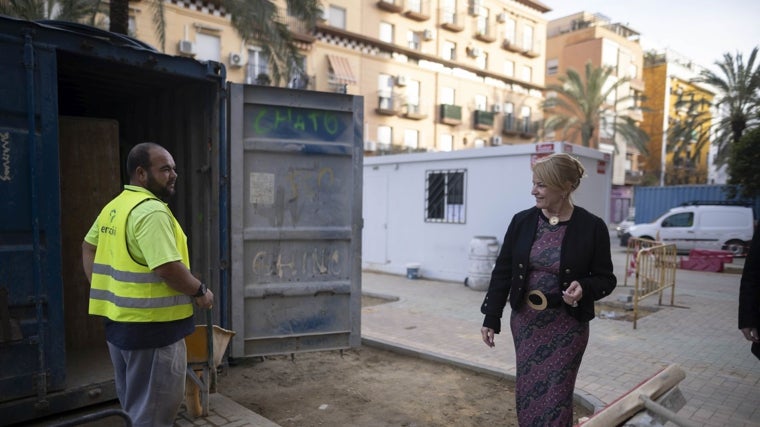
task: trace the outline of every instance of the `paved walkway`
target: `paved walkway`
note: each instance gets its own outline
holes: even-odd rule
[[[687,375],[679,385],[687,404],[677,412],[700,426],[760,426],[760,362],[749,352],[749,346],[737,328],[737,311],[739,273],[715,273],[678,270],[676,275],[675,307],[666,305],[639,320],[634,331],[631,322],[598,318],[591,322],[591,334],[577,382],[577,394],[586,401],[597,405],[611,402],[670,364],[679,364]],[[399,302],[363,308],[362,335],[364,340],[407,349],[427,356],[510,376],[515,374],[514,350],[508,329],[496,337],[496,348],[490,349],[481,342],[479,329],[482,321],[479,307],[485,292],[473,291],[457,283],[407,279],[389,275],[365,273],[363,277],[363,292],[399,297]],[[622,286],[626,258],[624,248],[612,247],[615,271]],[[619,286],[608,299],[615,300],[630,293],[633,284],[629,277],[629,287]],[[657,297],[653,296],[645,301],[645,306],[657,306]],[[669,304],[670,294],[665,292],[664,303]]]
[[[598,318],[591,322],[591,335],[578,378],[576,393],[582,401],[596,407],[607,405],[669,364],[679,364],[687,375],[679,385],[687,404],[677,412],[698,425],[721,427],[760,427],[760,361],[755,359],[737,327],[737,307],[739,283],[738,268],[732,273],[713,273],[678,270],[676,277],[675,307],[663,306],[639,320],[635,331],[631,322]],[[495,349],[488,348],[481,342],[479,329],[482,321],[479,307],[485,292],[471,290],[458,283],[424,280],[409,280],[404,277],[364,272],[362,285],[364,294],[394,298],[394,302],[369,307],[362,309],[362,335],[364,344],[382,346],[505,376],[513,376],[515,372],[514,350],[508,329],[497,337]],[[180,427],[199,426],[239,426],[276,427],[273,423],[218,393],[211,396],[211,416],[194,420],[181,413],[175,425]],[[608,299],[617,300],[630,293],[632,286],[622,287],[626,252],[614,242],[613,258],[620,285]],[[658,299],[653,295],[643,305],[655,308]],[[669,304],[670,294],[666,292],[662,302]]]

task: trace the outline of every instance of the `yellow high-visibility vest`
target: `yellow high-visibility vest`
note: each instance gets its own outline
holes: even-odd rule
[[[126,225],[130,212],[139,204],[150,199],[158,200],[153,195],[143,192],[126,189],[104,207],[97,219],[97,224],[99,229],[98,242],[93,268],[89,304],[89,314],[104,316],[114,321],[123,322],[161,322],[185,319],[193,314],[192,298],[171,288],[156,274],[145,265],[140,264],[133,259],[127,248]],[[186,236],[167,205],[163,205],[166,211],[172,219],[177,248],[182,257],[182,263],[189,268],[189,256]]]

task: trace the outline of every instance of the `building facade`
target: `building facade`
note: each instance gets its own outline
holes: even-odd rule
[[[643,161],[642,166],[648,184],[670,185],[703,184],[708,183],[709,157],[711,142],[711,127],[714,117],[712,105],[716,90],[706,85],[692,82],[702,68],[679,54],[670,50],[648,52],[645,57],[644,75],[646,81],[645,100],[642,127],[650,136],[650,155]]]
[[[615,114],[628,116],[639,122],[642,118],[640,102],[645,86],[642,72],[643,58],[643,50],[639,42],[639,33],[625,25],[613,22],[604,15],[581,12],[551,21],[548,25],[546,59],[546,84],[558,84],[560,76],[565,75],[568,69],[574,69],[582,75],[585,65],[590,62],[595,68],[604,66],[613,68],[611,79],[629,78],[628,82],[620,86],[618,92],[614,94],[616,99],[610,100],[610,104],[617,104]],[[611,154],[613,159],[613,185],[638,185],[637,163],[638,151],[623,140],[614,131],[611,126],[604,126],[601,122],[592,138],[591,146]],[[580,139],[571,142],[580,143]]]
[[[324,14],[315,31],[306,31],[302,25],[288,15],[284,1],[277,1],[282,19],[286,21],[305,58],[299,69],[288,78],[288,87],[346,93],[364,96],[365,126],[365,149],[368,155],[420,151],[447,151],[505,144],[518,144],[535,141],[543,118],[541,103],[543,98],[546,20],[541,16],[550,9],[538,1],[526,0],[330,0],[322,3]],[[227,66],[229,81],[253,84],[272,84],[267,57],[263,49],[254,42],[243,42],[232,27],[230,18],[218,1],[173,0],[166,4],[166,52],[222,62]],[[146,2],[133,2],[131,11],[133,34],[139,39],[158,46],[152,21],[153,11]]]

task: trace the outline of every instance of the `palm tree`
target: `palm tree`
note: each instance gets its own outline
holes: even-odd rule
[[[287,25],[283,22],[276,4],[271,0],[211,0],[210,2],[219,4],[231,14],[233,26],[244,41],[259,41],[264,52],[271,59],[271,78],[276,85],[283,76],[289,76],[291,69],[301,62],[301,55],[298,48],[294,43]],[[308,29],[313,29],[317,21],[322,15],[319,0],[286,0],[288,15],[298,19],[305,24]],[[110,31],[126,35],[128,23],[128,0],[111,0],[110,13]],[[163,2],[159,0],[151,0],[155,4],[154,11],[154,22],[162,50],[165,50],[164,43],[164,21]]]
[[[69,0],[65,1],[47,0],[0,0],[0,14],[12,16],[28,20],[60,20],[72,22],[86,22],[94,24],[97,12],[102,3],[102,0]]]
[[[590,62],[585,65],[585,79],[578,72],[569,68],[566,75],[559,78],[561,84],[550,84],[546,90],[556,92],[557,96],[547,97],[543,107],[549,116],[545,122],[545,129],[562,130],[564,136],[573,139],[579,135],[583,146],[591,146],[592,139],[598,134],[600,128],[607,128],[637,149],[642,154],[648,154],[647,145],[648,135],[639,128],[634,120],[622,111],[618,111],[618,106],[633,101],[633,96],[614,97],[620,88],[630,80],[629,78],[617,79],[609,85],[608,81],[614,71],[610,68],[595,68]]]
[[[271,77],[273,84],[278,84],[284,77],[289,76],[292,68],[298,66],[302,58],[287,26],[283,21],[274,0],[206,0],[207,2],[219,5],[231,14],[233,26],[244,41],[258,41],[264,52],[271,60]],[[89,21],[90,25],[94,25],[97,12],[108,6],[109,30],[121,34],[128,34],[129,10],[129,0],[112,0],[104,7],[104,0],[0,0],[0,13],[29,20],[54,19],[76,22]],[[319,0],[286,0],[287,12],[290,17],[300,20],[308,31],[313,29],[322,15]],[[153,11],[153,20],[161,51],[165,51],[165,29],[164,0],[150,0]]]
[[[709,129],[711,125],[712,117],[709,111],[710,102],[704,99],[694,99],[694,93],[686,93],[679,96],[674,108],[681,113],[678,117],[670,118],[667,133],[667,141],[666,152],[672,153],[672,164],[673,170],[665,174],[665,184],[669,185],[705,183],[707,178],[707,165],[700,166],[704,151],[710,143],[710,134]]]
[[[719,92],[716,104],[725,113],[715,126],[715,137],[714,141],[717,147],[716,164],[721,165],[725,164],[730,153],[729,146],[738,142],[746,129],[757,126],[760,120],[760,60],[756,65],[758,46],[751,51],[745,66],[742,54],[737,52],[735,56],[725,52],[722,61],[714,62],[721,73],[716,73],[710,70],[703,70],[695,81],[709,84],[717,88]]]

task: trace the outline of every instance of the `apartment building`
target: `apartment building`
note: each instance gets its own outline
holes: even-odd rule
[[[711,143],[710,129],[714,116],[712,106],[716,90],[710,86],[691,81],[698,76],[702,68],[687,58],[671,50],[646,52],[644,66],[644,78],[646,82],[645,97],[642,127],[651,137],[650,144],[650,154],[641,166],[649,182],[661,185],[708,184],[708,160]],[[682,129],[687,135],[674,135],[673,130]]]
[[[625,24],[615,23],[603,15],[586,12],[580,12],[548,22],[546,58],[546,84],[557,84],[560,76],[565,75],[568,69],[574,69],[583,75],[586,63],[590,62],[595,67],[605,66],[613,69],[612,79],[630,78],[629,82],[621,86],[609,104],[617,103],[617,108],[613,114],[626,115],[639,122],[643,119],[640,102],[645,88],[643,74],[643,50],[639,42],[640,34]],[[628,186],[640,183],[640,175],[637,165],[639,152],[622,139],[609,124],[616,118],[610,117],[606,120],[607,126],[600,125],[591,142],[591,146],[610,153],[613,163],[613,177],[612,182],[614,186]],[[618,101],[628,98],[627,102]],[[580,143],[580,140],[571,142]]]
[[[304,55],[303,62],[287,81],[288,86],[299,89],[340,92],[363,96],[365,148],[367,155],[416,151],[447,151],[505,144],[535,142],[542,119],[541,103],[543,97],[546,20],[541,16],[550,9],[541,2],[532,0],[333,0],[322,2],[324,15],[314,31],[308,31],[287,13],[285,2],[278,0],[282,19],[286,21]],[[255,41],[243,42],[232,27],[230,18],[218,1],[173,0],[166,4],[166,53],[191,55],[198,59],[220,61],[226,65],[229,81],[271,85],[269,58]],[[138,39],[158,46],[152,21],[153,12],[147,2],[133,2],[131,12],[131,28]]]

